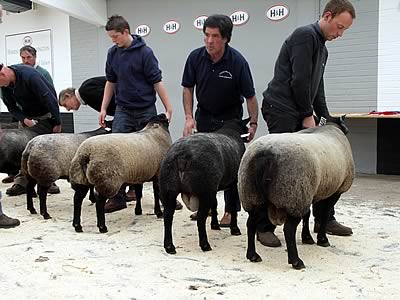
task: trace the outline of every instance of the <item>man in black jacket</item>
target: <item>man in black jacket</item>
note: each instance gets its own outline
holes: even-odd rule
[[[330,116],[327,107],[325,97],[323,76],[328,55],[327,49],[325,45],[325,41],[331,41],[341,36],[352,24],[355,14],[354,6],[347,0],[330,0],[326,5],[320,20],[313,24],[297,28],[284,42],[275,65],[274,76],[263,95],[262,111],[263,117],[267,124],[270,133],[294,132],[306,128],[315,127],[314,113],[318,118]],[[258,239],[263,245],[273,247],[280,246],[280,241],[273,233],[275,226],[271,224],[265,211],[258,215],[258,222],[257,235]],[[339,224],[334,217],[334,211],[332,208],[327,225],[327,233],[337,235],[352,235],[351,228]],[[318,232],[320,221],[320,209],[318,203],[312,207],[315,220],[314,232]]]
[[[0,63],[0,84],[2,96],[2,100],[13,117],[19,121],[21,125],[39,134],[52,133],[57,133],[61,132],[61,120],[55,89],[38,71],[30,66],[20,65],[5,66]],[[14,185],[5,192],[9,195],[14,196],[25,193],[27,181],[25,176],[16,176]]]
[[[59,105],[65,107],[67,111],[74,110],[78,110],[81,105],[86,105],[90,107],[99,112],[100,112],[106,82],[106,78],[107,77],[103,76],[96,77],[90,78],[84,81],[78,89],[73,88],[69,88],[62,90],[59,94]],[[114,116],[116,106],[114,97],[113,96],[107,109],[107,115]]]

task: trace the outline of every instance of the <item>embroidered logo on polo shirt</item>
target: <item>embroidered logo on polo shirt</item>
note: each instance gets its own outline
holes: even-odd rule
[[[230,79],[234,78],[233,77],[232,74],[228,71],[221,71],[218,76],[221,78]]]

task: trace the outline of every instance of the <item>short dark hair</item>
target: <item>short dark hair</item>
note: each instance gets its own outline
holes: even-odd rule
[[[129,24],[124,17],[123,17],[119,15],[112,15],[108,20],[105,26],[105,30],[108,31],[114,30],[117,32],[123,33],[125,29],[128,29],[129,34],[130,32],[130,28]]]
[[[29,45],[25,45],[27,46],[22,46],[24,47],[20,48],[20,56],[24,50],[25,51],[29,52],[32,56],[36,57],[37,53],[36,49],[33,47]]]
[[[218,28],[222,37],[227,39],[227,43],[229,43],[231,39],[233,26],[232,20],[228,16],[224,15],[216,14],[208,17],[205,21],[203,27],[203,33],[205,33],[207,27],[212,28]]]
[[[327,11],[331,12],[332,16],[332,18],[344,12],[348,11],[354,20],[356,17],[355,10],[353,6],[350,1],[346,0],[330,0],[326,5],[323,12],[323,16]]]

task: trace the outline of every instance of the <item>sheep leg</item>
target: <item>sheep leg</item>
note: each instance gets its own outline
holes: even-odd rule
[[[215,201],[213,201],[211,208],[211,229],[214,230],[221,230],[218,219],[217,215],[218,215],[217,211],[217,207],[218,203],[217,204],[217,199],[215,196]]]
[[[162,197],[164,205],[164,248],[168,254],[176,254],[176,250],[174,244],[173,245],[172,230],[173,216],[175,211],[176,205],[176,198],[177,194],[170,193],[166,193],[168,194]]]
[[[286,221],[284,225],[284,234],[287,246],[288,256],[288,264],[292,264],[293,268],[297,269],[301,269],[305,268],[303,261],[299,258],[296,243],[296,233],[297,227],[301,220],[301,218],[288,215]]]
[[[207,238],[206,227],[206,220],[210,209],[210,205],[208,205],[202,206],[202,203],[206,204],[207,203],[211,203],[212,196],[201,196],[199,197],[200,201],[200,206],[198,210],[197,220],[197,224],[199,237],[199,244],[202,250],[204,251],[208,251],[212,250]]]
[[[231,220],[230,227],[231,235],[241,235],[240,229],[239,228],[237,224],[237,215],[236,200],[239,204],[239,196],[237,186],[235,182],[229,189],[225,191],[226,202],[225,203],[226,207],[226,211],[231,214]]]
[[[163,213],[161,209],[160,202],[160,191],[158,178],[154,178],[156,179],[153,179],[153,184],[154,202],[154,212],[158,219],[163,217]]]
[[[262,260],[260,256],[256,252],[255,241],[257,224],[256,220],[256,215],[254,211],[254,210],[248,212],[249,215],[247,221],[247,226],[248,244],[246,256],[247,260],[248,259],[252,262],[261,262]]]
[[[38,188],[38,193],[40,204],[40,213],[43,217],[45,219],[51,219],[51,217],[48,213],[47,208],[47,196],[48,190],[50,186],[43,186],[38,184],[37,190]]]
[[[97,191],[96,193],[93,186],[90,186],[89,191],[89,199],[91,202],[92,203],[96,203],[97,199]]]
[[[310,210],[308,210],[308,212],[303,216],[303,220],[302,235],[301,234],[303,244],[313,244],[315,243],[310,233],[309,226]]]
[[[81,211],[83,199],[84,199],[89,189],[89,187],[84,185],[80,185],[76,184],[78,185],[71,185],[75,192],[74,195],[74,211],[73,224],[72,224],[75,229],[76,232],[82,232],[81,219]]]
[[[29,210],[31,214],[37,214],[33,204],[33,197],[35,192],[34,189],[36,182],[32,177],[28,176],[27,177],[28,181],[26,189],[27,201],[27,210]]]
[[[108,230],[105,224],[105,215],[104,208],[107,198],[102,195],[99,194],[98,201],[97,199],[96,205],[97,225],[98,228],[100,233],[104,233],[108,232]]]
[[[136,197],[137,198],[135,208],[135,215],[142,215],[142,204],[141,206],[142,193],[143,185],[134,184],[136,185],[134,185]]]
[[[317,245],[324,247],[326,247],[330,246],[330,244],[326,234],[326,226],[328,222],[329,211],[331,210],[339,199],[340,198],[340,194],[335,194],[330,197],[320,201],[322,201],[320,205],[322,206],[321,213],[321,220],[320,227],[319,231],[317,235]]]

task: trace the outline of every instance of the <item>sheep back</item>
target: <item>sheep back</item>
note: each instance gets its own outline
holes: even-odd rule
[[[33,178],[41,185],[48,185],[60,178],[68,178],[70,165],[73,158],[80,144],[89,137],[107,133],[107,131],[101,128],[93,131],[78,133],[70,133],[48,134],[38,136],[29,141],[22,155],[21,166],[21,170],[23,174],[28,174]]]
[[[322,127],[311,128],[294,133],[270,134],[259,138],[248,147],[243,157],[239,170],[239,195],[245,210],[249,211],[265,202],[279,210],[283,209],[291,215],[301,217],[307,212],[311,204],[327,198],[335,193],[343,193],[350,188],[354,178],[354,163],[350,145],[345,135],[336,126],[327,125]]]
[[[94,185],[99,193],[107,197],[113,197],[124,183],[133,184],[142,183],[150,180],[159,173],[160,163],[172,143],[170,135],[166,128],[157,123],[149,124],[144,129],[138,132],[130,133],[117,133],[89,138],[80,145],[72,161],[70,171],[70,179],[72,184]]]

